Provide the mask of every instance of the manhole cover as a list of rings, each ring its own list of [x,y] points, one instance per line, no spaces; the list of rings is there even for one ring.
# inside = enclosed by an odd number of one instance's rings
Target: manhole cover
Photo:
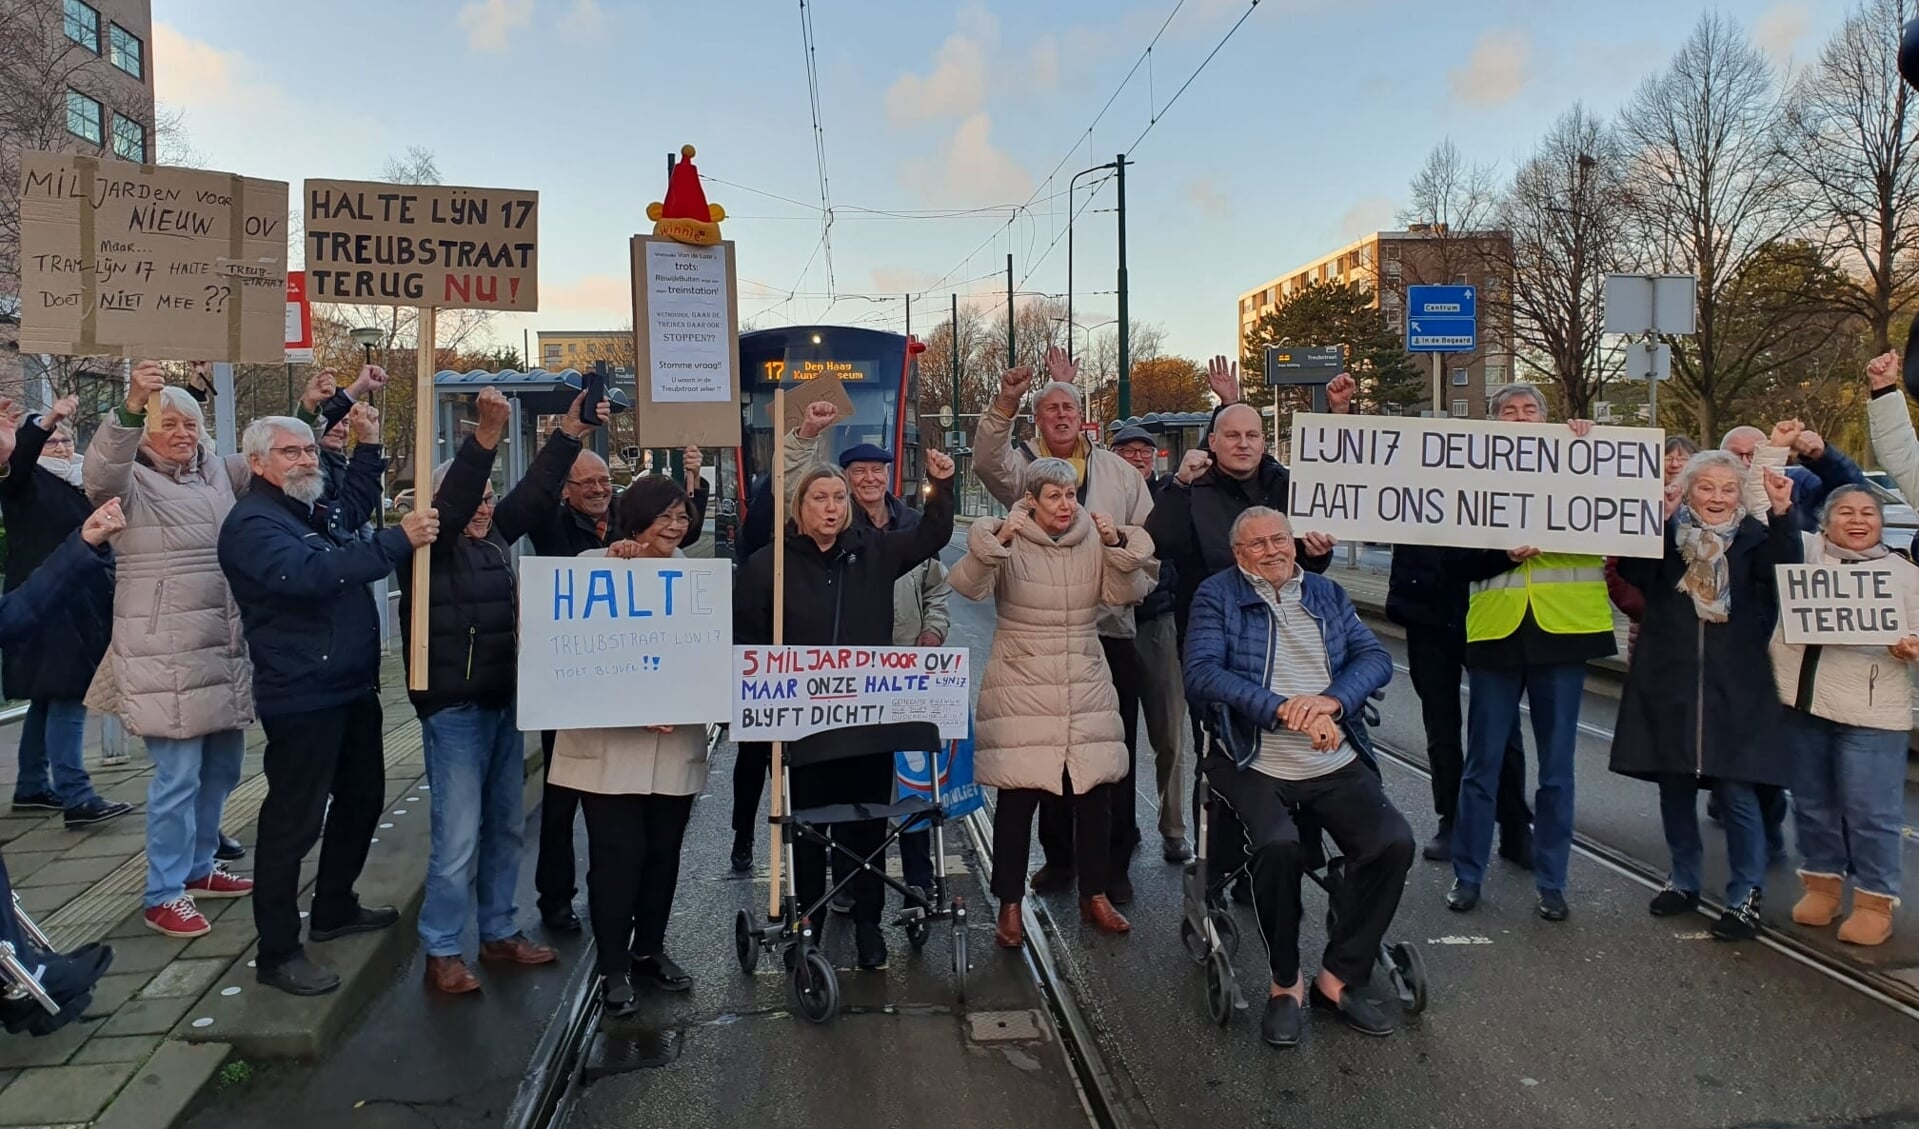
[[[1013,1011],[974,1012],[967,1015],[969,1038],[977,1043],[1041,1041],[1045,1037],[1037,1013],[1029,1010]]]

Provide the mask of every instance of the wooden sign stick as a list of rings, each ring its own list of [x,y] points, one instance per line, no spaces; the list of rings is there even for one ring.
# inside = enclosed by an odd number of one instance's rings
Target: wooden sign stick
[[[784,644],[784,559],[786,500],[785,465],[784,388],[776,386],[771,418],[774,424],[773,466],[771,470],[773,486],[773,645],[778,648]],[[782,892],[782,828],[777,822],[770,825],[770,873],[768,918],[779,918]],[[782,814],[785,800],[783,785],[783,742],[776,741],[771,744],[770,768],[771,784],[770,812],[776,817]]]
[[[431,472],[435,455],[434,394],[436,310],[421,307],[418,311],[416,374],[416,412],[413,452],[414,509],[420,510],[432,507]],[[428,689],[428,637],[430,630],[430,583],[431,549],[415,550],[411,561],[413,598],[411,612],[408,685],[410,690],[423,691]]]

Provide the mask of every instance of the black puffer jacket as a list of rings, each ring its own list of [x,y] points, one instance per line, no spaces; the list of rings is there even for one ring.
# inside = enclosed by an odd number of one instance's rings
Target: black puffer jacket
[[[0,677],[7,698],[15,700],[46,699],[78,701],[84,697],[111,638],[114,573],[110,567],[101,572],[89,572],[37,633],[5,647]],[[37,464],[50,432],[31,419],[21,422],[6,478],[0,481],[0,509],[6,528],[5,592],[18,590],[86,520],[93,508],[82,490]]]
[[[1468,586],[1451,575],[1446,564],[1446,549],[1428,546],[1398,545],[1393,550],[1386,609],[1387,619],[1403,627],[1441,629],[1463,634],[1469,595]]]
[[[596,532],[594,520],[563,503],[552,506],[522,532],[530,539],[537,556],[574,557],[590,550],[603,548],[618,538],[614,533],[619,499],[616,494],[609,507],[605,531]],[[701,536],[709,494],[708,486],[702,480],[697,491],[689,497],[690,509],[688,531],[681,543],[682,548],[693,545]]]
[[[566,478],[582,447],[579,441],[556,429],[515,488],[497,501],[486,538],[473,538],[464,533],[483,497],[496,452],[467,436],[434,497],[443,532],[433,546],[429,616],[428,689],[408,693],[421,718],[453,706],[471,704],[487,709],[502,709],[514,703],[517,684],[517,587],[509,548],[529,527],[554,513]],[[400,569],[402,632],[411,640],[412,568]]]

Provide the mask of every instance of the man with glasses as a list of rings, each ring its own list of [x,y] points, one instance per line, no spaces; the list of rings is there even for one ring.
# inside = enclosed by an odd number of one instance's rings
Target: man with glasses
[[[269,788],[259,818],[254,895],[259,981],[296,995],[318,995],[337,988],[338,976],[308,960],[301,944],[297,899],[302,859],[324,833],[308,934],[314,942],[389,927],[400,917],[393,907],[363,907],[353,892],[384,804],[383,718],[379,694],[380,618],[368,585],[389,573],[437,536],[437,516],[431,508],[417,510],[369,539],[342,537],[337,528],[358,529],[377,500],[383,467],[377,415],[362,403],[347,416],[357,441],[340,503],[354,509],[330,522],[314,430],[298,418],[268,417],[250,423],[241,440],[252,475],[248,490],[231,509],[220,532],[217,556],[241,615],[253,667],[253,699],[267,738],[263,765]]]

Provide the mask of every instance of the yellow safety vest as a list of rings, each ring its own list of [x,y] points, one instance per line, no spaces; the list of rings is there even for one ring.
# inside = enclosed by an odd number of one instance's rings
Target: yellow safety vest
[[[1505,573],[1471,585],[1466,625],[1468,643],[1505,639],[1521,626],[1529,606],[1540,629],[1553,634],[1611,633],[1613,624],[1601,557],[1577,554],[1543,553]]]

